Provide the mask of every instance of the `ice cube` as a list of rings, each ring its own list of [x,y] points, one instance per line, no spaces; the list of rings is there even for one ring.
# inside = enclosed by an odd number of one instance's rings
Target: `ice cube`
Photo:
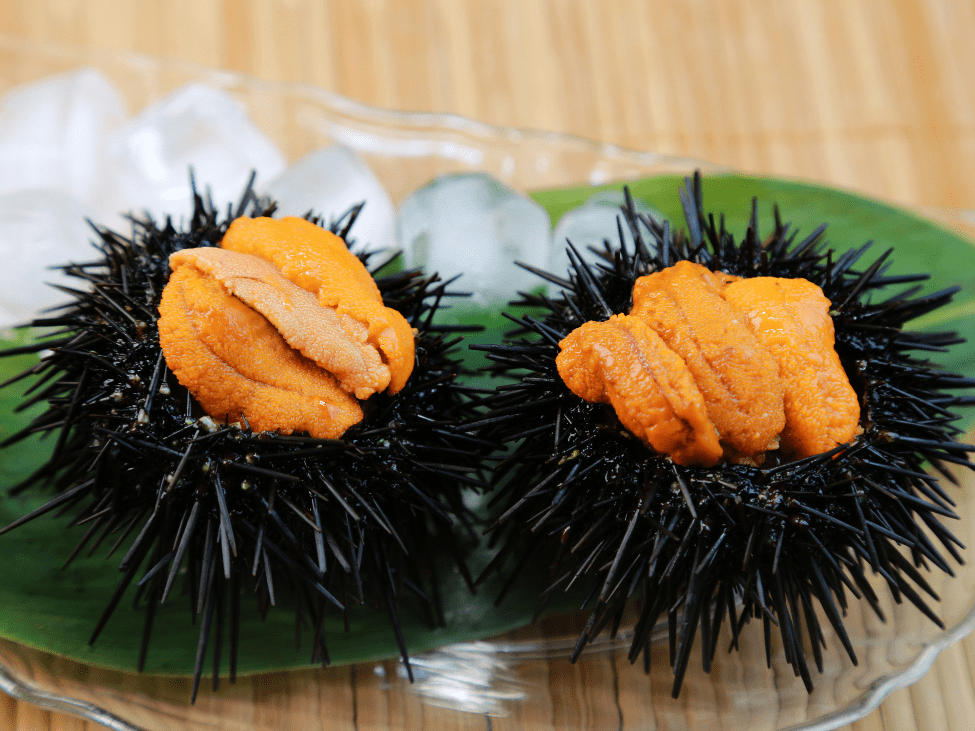
[[[259,180],[268,180],[280,174],[285,165],[284,157],[271,141],[256,128],[243,106],[225,91],[191,83],[144,110],[110,136],[107,153],[112,184],[99,202],[100,213],[109,224],[116,224],[112,217],[118,211],[148,211],[158,218],[169,215],[176,221],[190,213],[192,208],[189,172],[192,167],[200,193],[208,189],[219,210],[238,199],[252,171],[257,171]]]
[[[397,235],[409,266],[423,267],[428,272],[439,272],[444,279],[463,273],[457,289],[473,292],[475,301],[482,305],[514,298],[517,292],[530,290],[542,284],[542,280],[514,264],[516,260],[543,269],[548,261],[551,234],[549,216],[538,204],[482,173],[445,175],[416,192],[401,203],[397,220]]]
[[[28,188],[48,188],[60,190],[87,202],[91,202],[102,183],[104,151],[108,134],[125,120],[125,105],[118,91],[104,75],[93,69],[81,70],[48,78],[12,89],[0,101],[0,194]]]
[[[625,197],[622,191],[611,190],[598,192],[589,198],[585,204],[565,213],[556,225],[553,235],[553,245],[548,265],[548,270],[560,277],[567,277],[570,261],[567,251],[567,239],[585,261],[591,263],[603,260],[589,248],[604,249],[604,240],[608,240],[613,247],[618,247],[620,242],[617,218],[621,219],[625,243],[629,251],[633,252],[633,238],[628,226],[622,218],[620,207],[625,205]],[[664,216],[641,199],[633,197],[634,205],[637,212],[662,220]]]
[[[394,210],[390,197],[376,176],[363,160],[350,149],[338,145],[313,151],[292,165],[281,175],[265,186],[263,192],[273,197],[278,203],[278,214],[300,216],[312,211],[323,217],[326,223],[341,216],[354,205],[365,203],[351,231],[351,237],[371,250],[382,248],[394,249],[396,245]]]
[[[77,288],[80,280],[68,277],[60,270],[49,268],[72,262],[78,263],[95,260],[98,254],[90,242],[97,237],[86,221],[92,214],[92,209],[84,203],[60,191],[45,189],[33,189],[0,195],[0,261],[4,262],[0,270],[0,326],[5,328],[32,320],[40,310],[60,304],[67,300],[67,295],[43,283],[57,283]]]

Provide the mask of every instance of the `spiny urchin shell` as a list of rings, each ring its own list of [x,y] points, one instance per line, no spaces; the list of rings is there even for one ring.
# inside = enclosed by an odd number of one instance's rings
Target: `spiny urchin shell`
[[[929,465],[949,479],[948,464],[971,466],[967,454],[974,448],[957,442],[954,409],[973,400],[945,392],[974,385],[971,380],[942,371],[922,356],[959,342],[955,334],[906,332],[905,323],[950,301],[956,288],[918,297],[916,285],[881,299],[882,288],[923,281],[926,275],[886,276],[888,252],[864,269],[857,267],[869,244],[839,255],[825,246],[822,226],[800,241],[775,209],[774,231],[760,240],[756,202],[745,238],[739,242],[703,208],[700,177],[681,188],[687,233],[636,213],[628,193],[623,218],[633,237],[633,251],[606,243],[601,262],[589,266],[570,245],[571,270],[567,278],[535,272],[561,289],[560,296],[526,295],[519,303],[537,314],[513,318],[519,326],[502,345],[486,346],[494,373],[518,379],[497,389],[486,416],[467,427],[512,446],[498,468],[497,519],[493,526],[500,549],[487,571],[518,571],[528,557],[541,555],[551,562],[551,584],[543,594],[584,584],[591,612],[573,657],[606,626],[616,632],[628,599],[640,600],[629,658],[649,664],[651,632],[660,618],[668,618],[675,698],[679,692],[696,636],[702,645],[705,670],[710,668],[721,627],[727,620],[736,647],[740,628],[753,617],[763,620],[768,649],[772,624],[777,624],[787,660],[811,691],[812,680],[803,648],[806,635],[821,673],[823,634],[814,607],[818,603],[855,663],[854,649],[842,625],[848,593],[867,602],[882,617],[879,600],[867,577],[871,571],[884,579],[898,602],[905,597],[940,626],[940,620],[920,594],[933,594],[918,569],[933,566],[951,574],[946,553],[958,562],[960,543],[938,519],[954,516],[952,499],[924,468]],[[791,463],[772,451],[761,467],[734,464],[684,468],[655,453],[622,427],[611,406],[585,402],[566,387],[555,366],[560,341],[584,322],[630,311],[635,279],[686,259],[740,277],[768,276],[806,279],[820,286],[831,303],[838,355],[860,400],[862,436],[829,452]]]
[[[274,203],[256,197],[249,186],[236,209],[223,216],[197,194],[187,230],[134,218],[132,239],[96,226],[100,259],[63,268],[79,282],[77,289],[65,289],[71,302],[31,325],[49,329],[35,344],[5,352],[45,351],[39,363],[11,381],[30,376],[32,383],[24,403],[46,402],[48,408],[20,432],[6,438],[5,447],[35,433],[50,433],[56,442],[49,460],[13,492],[51,485],[57,496],[0,533],[61,507],[86,529],[69,561],[90,543],[92,551],[110,537],[112,553],[135,534],[121,563],[122,578],[91,638],[94,642],[133,581],[146,608],[139,666],[144,664],[157,607],[166,600],[185,565],[192,611],[201,617],[193,694],[195,700],[208,644],[212,643],[215,688],[223,647],[228,647],[231,681],[236,671],[242,591],[256,590],[261,613],[286,593],[294,604],[298,623],[313,626],[312,662],[329,663],[322,621],[327,610],[345,613],[346,627],[351,604],[369,603],[387,612],[403,657],[408,657],[397,614],[404,589],[421,598],[435,621],[443,622],[433,545],[453,555],[466,577],[456,527],[468,525],[462,486],[479,486],[480,440],[454,430],[472,411],[471,401],[456,377],[463,371],[456,356],[460,328],[432,323],[441,300],[452,295],[438,277],[407,271],[375,278],[386,305],[399,311],[417,331],[415,367],[407,385],[394,396],[378,394],[363,404],[365,419],[336,440],[252,432],[247,425],[225,425],[205,414],[167,367],[158,340],[157,307],[169,274],[168,255],[180,249],[218,245],[232,218],[273,214]],[[347,241],[359,207],[331,223],[330,229]],[[374,274],[373,254],[357,254]]]

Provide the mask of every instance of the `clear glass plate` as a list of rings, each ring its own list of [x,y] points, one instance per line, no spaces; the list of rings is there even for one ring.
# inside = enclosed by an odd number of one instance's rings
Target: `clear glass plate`
[[[190,708],[188,679],[133,675],[90,667],[0,639],[0,688],[17,698],[96,721],[115,729],[208,729],[335,728],[504,728],[734,728],[739,731],[786,729],[826,731],[862,718],[893,690],[917,681],[931,666],[940,651],[969,633],[975,623],[975,564],[960,567],[954,580],[935,574],[928,578],[942,598],[939,609],[948,629],[941,631],[910,606],[889,605],[886,624],[852,606],[846,624],[861,664],[853,667],[833,636],[827,636],[826,667],[810,696],[779,652],[773,653],[771,668],[766,667],[758,623],[747,628],[741,652],[719,656],[710,675],[690,669],[680,699],[670,698],[671,678],[666,646],[656,645],[650,674],[629,666],[626,657],[627,637],[602,641],[574,665],[566,660],[579,628],[579,617],[560,617],[493,640],[446,647],[414,658],[418,681],[410,686],[395,662],[257,675],[206,693]],[[399,113],[373,109],[312,86],[263,82],[232,73],[151,58],[43,47],[0,37],[0,93],[11,86],[86,65],[100,69],[118,86],[133,112],[192,81],[224,89],[245,104],[256,124],[293,160],[314,149],[338,142],[356,150],[380,177],[395,203],[440,173],[482,170],[521,190],[606,182],[665,173],[720,172],[721,168],[701,162],[627,150],[567,136],[495,127],[454,116]],[[961,520],[954,531],[967,546],[975,543],[975,501],[967,472],[957,496]],[[972,214],[923,211],[961,230],[975,222]]]

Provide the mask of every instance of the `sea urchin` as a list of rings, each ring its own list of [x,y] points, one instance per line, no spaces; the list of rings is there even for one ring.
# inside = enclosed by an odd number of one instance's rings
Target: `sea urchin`
[[[972,466],[967,456],[974,448],[956,441],[954,408],[973,403],[971,398],[946,392],[974,385],[971,380],[943,371],[922,356],[960,342],[954,334],[905,331],[904,324],[947,303],[957,288],[917,297],[924,275],[888,276],[888,252],[865,268],[858,268],[870,244],[839,254],[825,247],[823,225],[801,240],[775,211],[774,231],[760,239],[756,201],[746,236],[739,242],[703,208],[701,179],[697,176],[679,191],[688,227],[686,233],[636,212],[628,193],[618,238],[628,226],[634,247],[605,245],[599,263],[588,265],[571,245],[569,278],[532,270],[561,290],[560,296],[526,295],[517,303],[535,314],[512,317],[518,326],[505,343],[485,347],[493,373],[516,378],[490,397],[490,412],[467,427],[511,446],[498,468],[497,521],[491,526],[500,549],[485,574],[503,570],[513,574],[539,553],[551,562],[551,584],[542,595],[581,584],[588,590],[589,618],[576,647],[574,657],[603,629],[616,633],[628,600],[637,598],[640,608],[628,659],[649,664],[651,631],[663,616],[668,620],[674,697],[678,696],[695,639],[703,645],[704,667],[709,671],[725,621],[737,647],[741,628],[754,617],[763,621],[768,653],[772,626],[777,624],[786,659],[810,691],[813,685],[804,647],[805,638],[821,673],[823,636],[816,604],[856,663],[842,620],[849,594],[864,600],[882,617],[878,597],[867,578],[871,572],[883,578],[898,602],[904,597],[940,625],[921,593],[933,594],[919,570],[931,566],[952,573],[946,554],[959,561],[961,544],[938,519],[955,517],[952,499],[926,470],[929,466],[951,480],[948,465]],[[809,280],[829,298],[837,354],[860,407],[852,438],[826,451],[803,457],[772,447],[755,459],[733,459],[726,450],[706,458],[668,456],[652,449],[623,424],[610,403],[591,403],[572,392],[555,363],[575,330],[587,323],[617,322],[634,307],[634,286],[639,278],[669,269],[679,262],[692,262],[727,282],[763,277]],[[576,390],[599,387],[584,373]],[[882,298],[879,291],[899,284],[908,288]]]
[[[40,362],[9,382],[29,379],[24,404],[47,403],[46,410],[21,431],[5,438],[5,448],[37,433],[52,435],[51,457],[12,493],[52,486],[54,499],[3,529],[0,534],[54,510],[69,512],[84,531],[68,563],[89,545],[89,555],[109,537],[112,553],[122,546],[121,579],[91,637],[93,643],[133,582],[146,613],[138,667],[143,668],[158,606],[166,601],[181,573],[194,615],[201,615],[193,691],[195,700],[208,644],[212,647],[214,688],[224,648],[228,650],[231,682],[236,674],[242,593],[255,590],[262,614],[285,594],[295,607],[297,625],[312,627],[312,662],[329,663],[323,620],[327,610],[344,614],[347,628],[351,605],[365,603],[387,612],[404,660],[408,654],[398,618],[402,596],[408,592],[418,596],[435,623],[442,618],[434,544],[454,556],[466,577],[456,528],[468,524],[461,488],[479,485],[480,441],[454,428],[471,415],[471,401],[457,378],[462,369],[456,354],[461,328],[433,323],[438,306],[451,294],[437,276],[405,271],[375,278],[383,302],[405,318],[406,333],[416,333],[410,380],[361,402],[362,420],[336,439],[252,429],[245,416],[229,420],[208,414],[170,370],[159,343],[159,303],[170,275],[170,254],[219,246],[233,219],[273,215],[275,206],[248,187],[235,209],[222,216],[199,194],[186,230],[134,218],[132,238],[96,226],[98,260],[64,267],[79,287],[65,290],[71,301],[30,325],[45,330],[35,343],[3,353],[40,352]],[[332,222],[330,230],[348,243],[359,207]],[[381,267],[368,252],[356,256],[374,273]]]

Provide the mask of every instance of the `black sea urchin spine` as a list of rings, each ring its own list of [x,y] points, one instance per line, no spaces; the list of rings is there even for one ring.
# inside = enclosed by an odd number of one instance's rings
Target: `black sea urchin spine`
[[[525,295],[520,304],[545,314],[512,318],[518,326],[505,344],[485,347],[495,372],[518,380],[496,390],[488,415],[468,427],[513,446],[497,469],[502,487],[493,501],[500,514],[493,526],[500,549],[486,574],[517,562],[512,557],[547,547],[552,581],[544,593],[586,585],[591,612],[573,657],[604,627],[615,633],[628,599],[641,600],[629,657],[649,664],[651,631],[660,619],[668,620],[675,698],[679,692],[695,640],[702,645],[705,670],[711,666],[721,628],[727,621],[736,647],[740,628],[752,618],[764,622],[767,652],[773,623],[781,636],[786,658],[810,691],[813,684],[802,641],[807,636],[815,664],[822,671],[823,632],[814,609],[818,603],[854,662],[856,657],[841,620],[850,595],[865,600],[882,617],[879,601],[867,578],[870,571],[883,577],[898,602],[905,598],[941,626],[923,593],[937,599],[919,570],[933,566],[952,574],[948,556],[959,562],[960,543],[939,519],[955,517],[953,500],[924,468],[927,463],[951,480],[948,465],[970,466],[971,446],[957,443],[954,410],[973,401],[948,392],[973,386],[972,380],[945,372],[915,353],[939,352],[960,340],[952,333],[915,333],[902,329],[907,322],[950,301],[955,288],[917,298],[917,283],[926,276],[886,276],[888,252],[863,270],[858,266],[870,244],[838,256],[825,246],[823,225],[800,241],[775,209],[774,231],[760,239],[756,202],[747,233],[740,243],[703,208],[699,176],[680,190],[687,221],[687,233],[636,213],[629,197],[622,216],[634,239],[633,251],[606,243],[600,264],[587,265],[570,245],[571,270],[567,278],[535,272],[562,289],[560,296]],[[686,259],[736,276],[802,277],[820,286],[831,302],[838,354],[861,401],[863,434],[849,445],[789,464],[770,452],[762,468],[728,464],[713,468],[679,466],[653,453],[622,427],[610,406],[584,402],[565,387],[554,364],[559,341],[584,322],[630,311],[635,279]],[[880,289],[909,284],[906,290],[881,300]]]
[[[150,218],[134,220],[132,239],[97,227],[99,260],[64,268],[79,281],[76,289],[62,288],[72,301],[31,325],[52,329],[34,345],[6,352],[44,351],[40,362],[19,377],[34,377],[24,403],[46,402],[48,409],[4,443],[4,447],[37,433],[53,434],[57,440],[49,460],[13,492],[50,485],[57,496],[1,533],[55,509],[71,513],[85,531],[69,561],[111,539],[113,554],[134,534],[119,568],[124,574],[91,638],[93,643],[132,584],[147,608],[138,667],[145,663],[157,607],[168,599],[183,566],[192,610],[201,620],[193,690],[195,700],[208,646],[212,648],[214,689],[224,649],[228,652],[231,682],[236,674],[242,590],[254,589],[262,613],[287,594],[297,613],[297,626],[312,626],[312,662],[330,662],[322,624],[326,611],[343,612],[348,628],[350,604],[367,603],[388,612],[404,661],[408,653],[400,628],[399,609],[404,593],[419,596],[435,623],[443,620],[433,543],[451,553],[467,577],[455,529],[469,525],[461,488],[480,487],[481,440],[456,430],[457,424],[471,416],[471,399],[456,379],[463,369],[456,354],[462,328],[437,325],[432,320],[443,299],[451,295],[437,277],[408,271],[375,278],[386,305],[400,311],[417,331],[415,368],[407,384],[396,396],[377,395],[364,404],[365,419],[337,440],[252,433],[247,426],[225,425],[206,415],[166,366],[158,341],[157,306],[169,274],[168,255],[183,248],[218,245],[232,218],[273,214],[273,203],[256,197],[248,186],[236,209],[222,216],[198,195],[187,230],[179,231],[169,221],[161,228]],[[355,208],[329,227],[346,240],[360,208]],[[359,258],[375,273],[371,255],[360,253]]]

